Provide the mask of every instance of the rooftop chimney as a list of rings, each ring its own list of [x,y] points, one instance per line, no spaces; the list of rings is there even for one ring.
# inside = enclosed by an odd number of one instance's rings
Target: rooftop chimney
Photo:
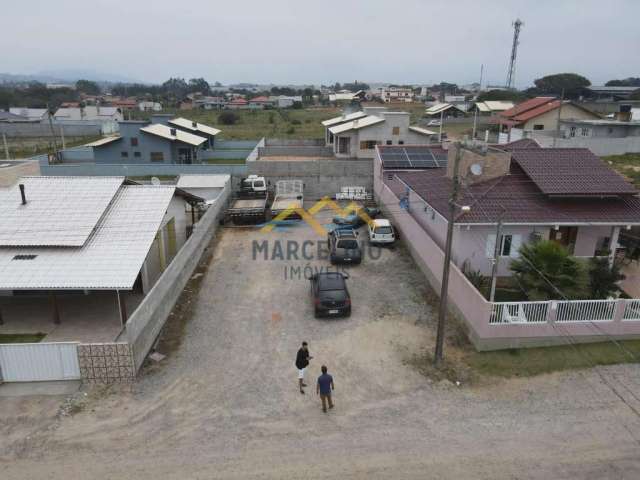
[[[461,145],[462,152],[459,167],[459,174],[464,180],[466,184],[473,184],[503,176],[508,174],[510,169],[511,154],[494,148],[488,148],[486,144],[476,142]],[[453,178],[453,172],[454,160],[458,146],[454,144],[448,150],[447,178]],[[481,173],[473,172],[474,168]],[[471,168],[474,165],[478,165],[478,167]]]
[[[176,128],[170,128],[170,134],[173,136],[177,136],[177,132]]]
[[[19,184],[19,187],[21,195],[21,201],[22,205],[26,205],[27,202],[25,192],[25,188],[24,184]]]

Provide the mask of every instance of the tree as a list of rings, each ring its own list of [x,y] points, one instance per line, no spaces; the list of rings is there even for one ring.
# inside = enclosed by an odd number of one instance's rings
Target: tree
[[[232,125],[236,124],[239,119],[238,115],[233,112],[228,111],[230,112],[222,112],[218,117],[218,122],[224,125]]]
[[[186,81],[182,78],[170,78],[161,85],[162,91],[167,94],[176,98],[181,98],[185,96],[188,91],[189,87]]]
[[[193,93],[198,92],[204,95],[210,95],[210,86],[208,82],[203,78],[191,78],[188,83],[188,93]]]
[[[483,92],[477,97],[477,101],[508,101],[519,102],[524,100],[528,97],[524,93],[514,90],[490,90],[492,91]]]
[[[514,273],[517,280],[523,288],[529,299],[535,301],[539,300],[562,299],[566,297],[570,299],[584,298],[588,291],[588,282],[587,273],[582,263],[570,255],[568,251],[558,243],[550,240],[546,240],[523,245],[520,249],[520,257],[511,261],[510,268]]]
[[[572,73],[561,73],[545,76],[535,80],[534,83],[540,94],[547,95],[555,95],[560,96],[563,90],[565,98],[577,98],[586,93],[586,87],[590,86],[591,82],[586,78],[578,74]]]
[[[616,263],[610,266],[608,257],[592,257],[589,261],[589,282],[590,298],[597,299],[605,299],[622,291],[617,283],[618,282],[625,279],[625,275],[621,273],[619,265]]]
[[[636,86],[640,88],[640,77],[629,77],[625,79],[623,79],[611,80],[605,83],[605,86]]]
[[[83,93],[90,95],[100,95],[100,88],[97,83],[92,81],[88,80],[81,79],[76,82],[75,86],[77,91]]]

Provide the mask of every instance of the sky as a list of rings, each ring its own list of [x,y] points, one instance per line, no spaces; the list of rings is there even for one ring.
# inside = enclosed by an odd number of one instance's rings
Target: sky
[[[519,17],[523,22],[518,51],[516,86],[529,87],[535,79],[550,73],[575,72],[588,77],[595,86],[614,78],[640,76],[640,0],[392,0],[324,0],[320,2],[284,0],[188,0],[33,0],[3,2],[1,13],[3,27],[0,73],[33,74],[48,71],[81,70],[115,75],[145,82],[161,82],[170,77],[203,77],[211,83],[329,84],[352,81],[428,84],[446,81],[462,85],[480,80],[480,67],[484,65],[484,84],[505,84],[513,33],[512,22]]]

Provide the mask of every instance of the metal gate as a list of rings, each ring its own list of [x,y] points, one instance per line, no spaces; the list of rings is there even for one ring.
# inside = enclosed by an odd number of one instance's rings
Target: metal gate
[[[20,382],[39,381],[72,380],[80,379],[80,373],[76,342],[57,342],[55,343],[0,344],[0,382]]]

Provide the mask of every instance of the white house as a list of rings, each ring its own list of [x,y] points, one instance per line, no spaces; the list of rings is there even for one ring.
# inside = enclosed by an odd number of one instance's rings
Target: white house
[[[107,107],[96,105],[92,106],[79,107],[59,108],[53,116],[56,123],[64,123],[91,122],[106,123],[123,121],[124,117],[120,109],[116,107]]]
[[[376,145],[405,145],[430,143],[435,137],[437,133],[418,126],[410,126],[410,113],[389,111],[384,107],[365,107],[363,111],[337,117],[322,122],[325,127],[325,145],[333,147],[334,155],[339,158],[374,158]]]
[[[162,110],[162,104],[158,102],[148,101],[142,101],[138,103],[138,109],[141,111],[153,111],[157,112]]]

